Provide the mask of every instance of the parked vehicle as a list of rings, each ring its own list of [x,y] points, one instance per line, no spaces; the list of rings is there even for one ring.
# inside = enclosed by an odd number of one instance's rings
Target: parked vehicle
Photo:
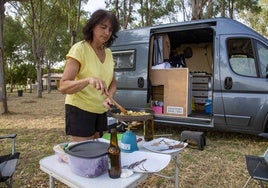
[[[258,134],[268,131],[268,40],[257,32],[237,21],[225,18],[217,18],[213,19],[200,20],[155,26],[131,30],[124,30],[118,33],[118,37],[111,48],[115,62],[115,72],[118,89],[115,99],[125,107],[150,107],[155,110],[155,123],[201,128],[211,128],[225,131]]]

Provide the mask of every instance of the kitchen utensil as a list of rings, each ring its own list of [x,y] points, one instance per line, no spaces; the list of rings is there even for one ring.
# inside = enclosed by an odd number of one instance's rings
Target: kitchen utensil
[[[185,145],[181,143],[179,144],[173,145],[167,146],[169,145],[164,146],[160,146],[157,150],[158,151],[163,151],[175,149],[179,148],[183,148],[184,146]]]
[[[130,111],[130,110],[138,112],[145,112],[148,114],[142,115],[126,115],[120,114],[120,110],[117,109],[113,109],[108,112],[111,116],[118,120],[122,122],[124,121],[128,122],[139,121],[145,121],[151,119],[153,119],[154,111],[148,108],[128,108],[126,109]]]
[[[108,97],[112,102],[112,104],[113,102],[115,106],[125,115],[127,115],[127,110],[114,100],[112,97],[108,96]]]
[[[149,173],[153,173],[158,172],[165,168],[169,163],[171,159],[171,155],[170,155],[159,153],[144,151],[134,151],[136,152],[128,153],[121,152],[121,162],[122,166],[129,165],[135,162],[140,161],[144,159],[148,159],[139,165],[130,170],[132,170],[134,172]]]
[[[144,159],[136,161],[128,165],[123,166],[122,168],[132,169],[141,164],[147,160],[145,157]]]

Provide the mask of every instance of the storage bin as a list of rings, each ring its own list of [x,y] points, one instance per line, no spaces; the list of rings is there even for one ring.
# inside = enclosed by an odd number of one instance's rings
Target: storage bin
[[[206,102],[205,105],[205,113],[210,114],[212,113],[212,99],[206,99],[205,102]]]
[[[163,114],[163,107],[161,106],[152,106],[151,108],[155,113],[156,114]]]

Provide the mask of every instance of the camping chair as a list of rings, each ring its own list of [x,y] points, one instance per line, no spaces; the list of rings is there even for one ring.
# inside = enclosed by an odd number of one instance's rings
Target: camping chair
[[[15,139],[17,135],[15,134],[12,134],[8,135],[0,136],[0,141],[6,139],[6,140],[11,139],[12,143],[11,144],[11,152],[10,154],[2,155],[1,153],[0,160],[0,184],[1,182],[5,183],[8,188],[11,188],[13,183],[13,178],[12,178],[16,168],[18,161],[20,153],[15,151]]]
[[[268,181],[268,165],[266,156],[267,158],[268,156],[268,149],[263,156],[258,156],[246,155],[246,163],[248,172],[250,176],[247,181],[243,188],[245,188],[249,182],[252,178],[259,181],[260,184],[262,188],[264,188],[265,187],[263,183],[263,182]]]

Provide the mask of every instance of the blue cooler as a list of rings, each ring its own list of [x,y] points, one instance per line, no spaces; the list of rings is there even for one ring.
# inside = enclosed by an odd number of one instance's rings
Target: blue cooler
[[[212,113],[212,99],[206,99],[205,102],[206,102],[205,105],[205,113],[210,114]]]

